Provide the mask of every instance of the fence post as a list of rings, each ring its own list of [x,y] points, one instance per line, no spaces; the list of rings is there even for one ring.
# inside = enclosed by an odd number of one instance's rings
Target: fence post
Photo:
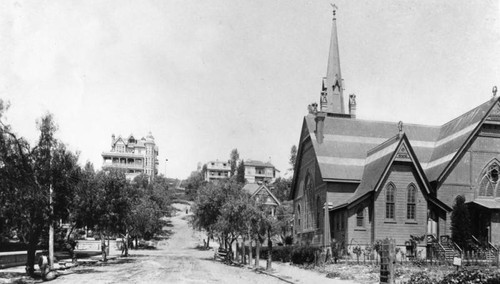
[[[381,247],[380,271],[380,283],[394,284],[394,275],[395,253],[395,241],[392,239],[385,239],[382,243]]]

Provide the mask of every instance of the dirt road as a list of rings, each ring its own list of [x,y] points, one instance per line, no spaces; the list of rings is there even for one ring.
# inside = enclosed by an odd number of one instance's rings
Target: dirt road
[[[119,258],[99,266],[81,266],[71,269],[70,274],[60,276],[50,283],[285,283],[276,278],[254,272],[248,269],[229,266],[213,260],[213,251],[201,251],[194,248],[199,244],[201,237],[199,233],[192,230],[187,223],[187,217],[185,213],[186,205],[176,205],[180,210],[177,215],[171,218],[173,234],[168,241],[160,243],[157,250],[132,250],[132,256],[125,258]]]

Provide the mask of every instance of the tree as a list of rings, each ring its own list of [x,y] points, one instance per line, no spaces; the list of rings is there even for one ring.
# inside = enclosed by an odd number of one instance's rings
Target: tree
[[[203,185],[206,183],[205,180],[203,172],[193,171],[190,175],[186,180],[185,184],[186,194],[189,200],[194,200],[197,194],[198,189]],[[206,167],[206,165],[203,166]]]
[[[274,226],[273,231],[282,239],[282,243],[286,244],[287,242],[286,240],[292,236],[292,228],[291,224],[293,219],[293,206],[292,201],[283,201],[276,209],[276,219],[272,226]]]
[[[209,242],[215,233],[215,225],[220,214],[220,209],[223,205],[225,201],[225,195],[221,183],[213,184],[215,183],[207,183],[199,188],[192,209],[193,213],[192,226],[196,229],[205,231],[207,235],[207,247],[209,246]]]
[[[278,178],[277,178],[270,188],[273,194],[280,202],[282,202],[286,200],[289,200],[290,196],[291,179],[281,178],[282,177]]]
[[[237,182],[240,183],[244,184],[246,182],[245,175],[245,165],[243,159],[238,166],[237,168],[236,179]]]
[[[230,159],[229,161],[231,169],[230,170],[230,175],[232,176],[235,174],[237,166],[237,162],[239,158],[239,154],[237,149],[236,148],[232,150],[230,154]]]
[[[455,202],[453,206],[453,209],[451,217],[451,223],[452,239],[456,244],[462,248],[467,248],[467,244],[470,239],[470,223],[471,225],[470,215],[466,204],[465,203],[465,197],[462,195],[460,195],[455,198]]]
[[[70,199],[76,164],[77,155],[70,153],[54,136],[57,129],[51,114],[47,114],[37,121],[37,128],[40,133],[39,138],[35,146],[31,147],[25,139],[16,135],[9,126],[2,121],[5,112],[8,108],[7,104],[0,100],[0,160],[2,164],[0,175],[0,182],[3,192],[1,196],[3,206],[1,218],[7,222],[3,230],[15,230],[23,241],[28,244],[27,255],[27,272],[32,276],[34,272],[35,254],[37,245],[42,238],[42,233],[47,230],[49,224],[54,222],[56,218],[66,214],[63,203]],[[53,201],[54,213],[52,213],[49,195],[53,187],[55,200]]]
[[[296,145],[294,145],[291,147],[290,154],[289,163],[291,166],[291,170],[293,171],[295,166],[297,155],[297,149]]]

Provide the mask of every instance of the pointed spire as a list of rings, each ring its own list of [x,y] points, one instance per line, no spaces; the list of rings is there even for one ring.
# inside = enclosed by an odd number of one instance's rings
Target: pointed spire
[[[332,25],[330,46],[327,70],[327,76],[323,80],[323,86],[321,96],[321,110],[325,112],[334,113],[345,113],[343,93],[343,84],[340,67],[340,62],[338,42],[336,20],[336,14],[337,8],[335,4],[331,4],[333,9],[333,18]]]

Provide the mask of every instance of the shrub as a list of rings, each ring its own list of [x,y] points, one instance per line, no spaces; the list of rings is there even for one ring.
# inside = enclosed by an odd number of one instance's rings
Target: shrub
[[[432,284],[438,282],[434,279],[430,278],[426,272],[420,271],[422,272],[413,273],[410,277],[409,281],[406,283],[411,284]]]
[[[440,283],[441,284],[454,284],[485,283],[489,283],[491,284],[496,283],[500,283],[500,279],[496,273],[496,275],[489,271],[484,272],[480,270],[462,270],[446,275]]]
[[[273,261],[292,262],[295,264],[313,263],[315,259],[315,253],[320,249],[315,247],[305,246],[277,246],[272,248],[272,257]],[[267,259],[268,253],[268,247],[263,245],[260,249],[260,259]],[[254,258],[256,255],[256,247],[252,247],[252,254]],[[248,254],[249,248],[247,245],[246,250],[246,254]]]
[[[293,250],[291,256],[291,261],[295,264],[299,264],[310,263],[314,262],[315,258],[315,253],[320,250],[319,249],[319,248],[307,246],[296,246]]]

